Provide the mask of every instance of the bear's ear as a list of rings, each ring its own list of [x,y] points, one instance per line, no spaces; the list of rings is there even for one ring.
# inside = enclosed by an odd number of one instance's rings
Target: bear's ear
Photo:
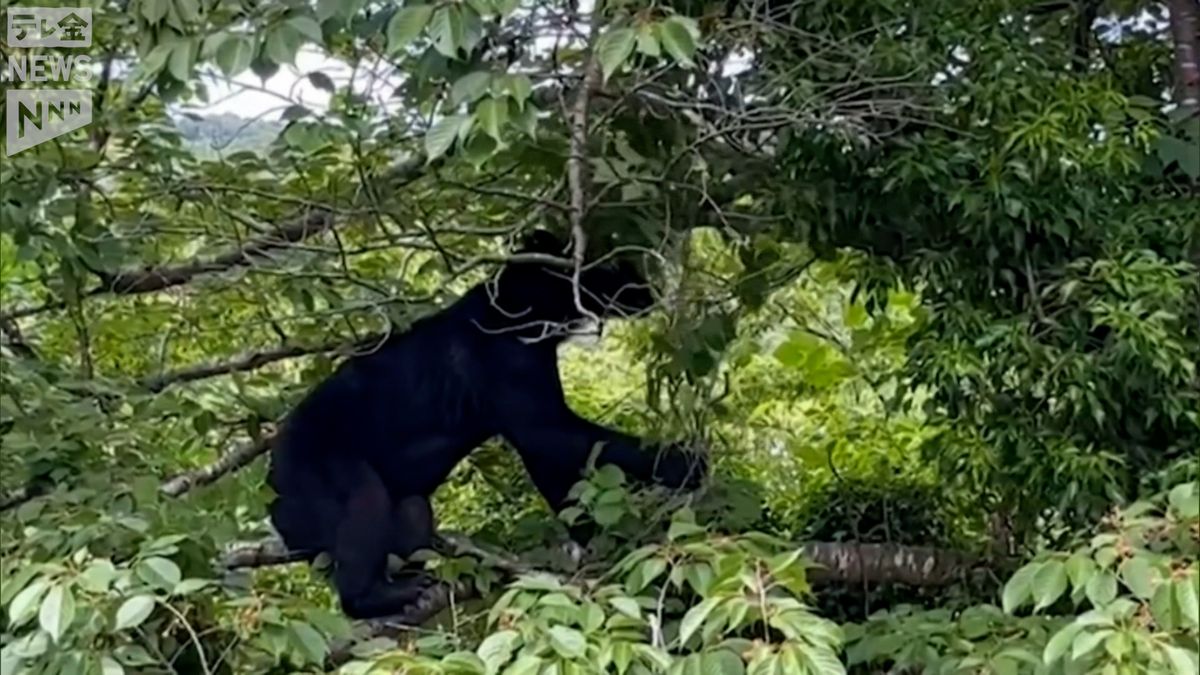
[[[565,255],[567,247],[566,241],[546,230],[536,229],[524,235],[520,240],[517,252],[534,253],[540,253],[558,256]]]

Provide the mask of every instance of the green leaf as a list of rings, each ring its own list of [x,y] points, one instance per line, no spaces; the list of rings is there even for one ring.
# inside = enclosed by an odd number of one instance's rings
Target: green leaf
[[[1188,482],[1175,486],[1169,493],[1169,503],[1179,516],[1185,519],[1194,519],[1200,516],[1200,490],[1195,482]]]
[[[1169,165],[1176,161],[1181,170],[1193,179],[1200,177],[1200,153],[1196,149],[1194,143],[1184,139],[1171,136],[1163,136],[1157,139],[1157,155],[1164,165]]]
[[[479,168],[499,149],[499,143],[490,136],[485,133],[481,134],[474,134],[465,143],[463,147],[463,155],[474,167]]]
[[[507,117],[507,107],[500,100],[493,98],[487,98],[480,101],[475,110],[475,116],[482,130],[497,141],[501,140],[502,129]]]
[[[453,115],[439,119],[427,132],[424,139],[425,152],[429,161],[439,158],[451,148],[458,137],[465,118],[470,119],[470,115]]]
[[[680,624],[679,633],[679,645],[685,646],[688,640],[702,625],[712,611],[722,602],[723,598],[708,598],[689,610],[684,616]]]
[[[299,648],[299,652],[311,663],[318,664],[323,664],[328,652],[328,646],[324,638],[310,624],[303,622],[294,622],[289,625],[292,641]]]
[[[100,658],[101,668],[101,675],[124,675],[125,671],[123,666],[110,656],[104,656]]]
[[[181,82],[188,81],[195,58],[197,43],[192,40],[180,40],[173,45],[168,63],[168,70],[175,79]]]
[[[328,19],[336,17],[344,21],[348,21],[360,12],[366,3],[366,0],[318,0],[316,11],[316,15],[319,21],[323,22]]]
[[[605,33],[598,39],[595,47],[597,60],[600,65],[605,79],[609,78],[628,58],[632,54],[637,36],[632,28],[618,28]]]
[[[696,40],[690,27],[682,17],[672,16],[660,24],[659,32],[663,48],[678,62],[687,67],[694,65],[693,57],[697,49]]]
[[[264,54],[273,62],[281,65],[293,63],[297,52],[301,44],[300,34],[288,24],[284,23],[276,26],[268,31],[264,48]]]
[[[339,7],[342,5],[341,0],[318,0],[315,12],[316,16],[319,21],[323,22],[337,15]]]
[[[390,53],[395,53],[415,40],[429,23],[435,8],[433,4],[405,6],[396,12],[389,22],[386,31],[388,49]]]
[[[497,13],[502,17],[506,17],[514,11],[520,6],[520,0],[493,0],[493,4]]]
[[[101,559],[91,563],[78,578],[78,582],[86,591],[94,593],[105,593],[117,574],[115,566],[108,560]]]
[[[691,522],[688,522],[675,520],[671,522],[668,532],[668,539],[673,541],[685,537],[696,534],[701,534],[707,532],[706,528]]]
[[[197,21],[200,17],[200,9],[198,0],[174,0],[174,5],[180,17],[184,22],[189,23]]]
[[[485,17],[495,13],[494,8],[490,0],[466,0],[469,6],[478,14]]]
[[[1195,653],[1183,648],[1167,645],[1166,644],[1163,648],[1169,662],[1175,675],[1194,675],[1200,668],[1200,660]]]
[[[1017,571],[1004,586],[1002,597],[1002,606],[1004,611],[1010,614],[1028,600],[1033,587],[1033,581],[1042,564],[1038,561],[1024,566]]]
[[[487,91],[492,75],[489,71],[474,71],[457,79],[451,88],[449,99],[450,105],[456,106],[462,103],[472,103],[477,100]]]
[[[11,626],[16,627],[24,624],[36,616],[39,602],[50,587],[49,581],[43,578],[39,578],[26,587],[14,597],[8,609],[8,618]]]
[[[1123,632],[1118,632],[1112,634],[1105,642],[1105,648],[1108,653],[1114,660],[1121,661],[1131,648],[1132,644],[1129,635]]]
[[[570,659],[583,657],[586,649],[586,639],[579,631],[562,625],[558,625],[550,628],[548,632],[550,643],[553,648],[560,656]]]
[[[440,8],[433,14],[429,28],[435,49],[440,53],[450,58],[458,58],[458,51],[467,47],[467,31],[462,11],[458,5],[448,5]]]
[[[1153,594],[1158,581],[1161,577],[1159,573],[1145,556],[1135,555],[1122,563],[1120,567],[1121,580],[1138,598],[1149,599]]]
[[[140,9],[142,15],[150,24],[155,24],[162,20],[167,14],[169,7],[169,0],[141,0]]]
[[[135,628],[148,618],[154,609],[155,599],[149,595],[139,595],[126,600],[117,611],[114,630],[118,631]]]
[[[293,16],[286,21],[299,34],[310,39],[313,43],[323,44],[324,38],[322,30],[317,21],[310,17],[306,16]]]
[[[331,78],[324,72],[314,71],[307,74],[307,78],[314,87],[331,93],[335,91],[335,85]]]
[[[1077,636],[1073,642],[1072,651],[1072,660],[1078,660],[1092,652],[1095,649],[1113,632],[1111,629],[1103,629],[1095,632],[1083,632]]]
[[[177,565],[169,559],[158,557],[151,557],[139,562],[135,568],[138,576],[148,583],[168,591],[174,588],[182,580],[182,575]]]
[[[1067,588],[1067,573],[1063,563],[1056,560],[1051,560],[1044,563],[1033,578],[1032,594],[1036,602],[1034,609],[1036,611],[1043,609],[1054,603]]]
[[[649,22],[638,23],[636,32],[637,44],[637,50],[641,53],[652,58],[658,58],[661,54],[661,46],[658,38],[656,34],[656,24]]]
[[[592,480],[601,488],[610,489],[618,488],[625,483],[625,477],[624,473],[620,468],[613,464],[606,464],[598,468]]]
[[[1050,665],[1059,659],[1065,654],[1072,644],[1075,638],[1082,628],[1080,625],[1073,623],[1065,626],[1052,636],[1047,643],[1043,653],[1043,661],[1046,665]]]
[[[1198,585],[1200,585],[1200,575],[1193,574],[1180,579],[1173,584],[1175,599],[1183,619],[1193,627],[1200,626],[1200,601],[1198,601]]]
[[[621,596],[609,599],[609,602],[618,612],[630,618],[637,619],[641,619],[641,609],[636,600],[625,596]]]
[[[1115,599],[1117,592],[1117,581],[1115,576],[1112,572],[1105,570],[1094,575],[1088,582],[1086,588],[1086,594],[1090,602],[1097,607],[1102,607],[1107,605]]]
[[[1150,603],[1151,613],[1159,627],[1165,630],[1173,630],[1178,626],[1180,614],[1175,603],[1175,596],[1172,585],[1164,583],[1157,586]]]
[[[39,574],[42,570],[41,566],[36,564],[25,564],[14,573],[6,578],[0,581],[0,605],[7,605],[20,591],[24,590],[31,580]]]
[[[546,663],[541,657],[530,655],[524,655],[519,658],[510,665],[503,671],[503,675],[536,675],[542,671],[542,667]]]
[[[607,528],[615,526],[625,514],[626,510],[623,505],[604,504],[596,507],[592,514],[593,518],[598,525]]]
[[[294,104],[287,107],[281,115],[281,120],[286,121],[290,121],[303,118],[311,114],[311,110],[304,106],[299,104]]]
[[[58,642],[74,619],[75,615],[75,600],[69,588],[64,585],[56,585],[49,590],[41,605],[38,614],[40,627],[48,633],[53,641]]]
[[[666,569],[667,564],[665,560],[655,557],[643,561],[630,576],[627,582],[631,587],[632,592],[637,593],[655,581]]]
[[[502,630],[490,635],[482,641],[476,651],[477,656],[482,660],[486,667],[488,673],[494,673],[511,658],[513,652],[521,636],[514,630]]]
[[[523,74],[517,73],[507,75],[502,79],[503,85],[503,92],[512,97],[522,109],[532,93],[532,83],[528,77]]]
[[[217,64],[225,75],[232,77],[246,70],[252,61],[254,53],[254,46],[250,39],[242,36],[236,36],[230,35],[217,48],[215,58]]]
[[[195,578],[191,578],[181,581],[172,591],[172,595],[187,595],[207,587],[211,584],[211,580]]]

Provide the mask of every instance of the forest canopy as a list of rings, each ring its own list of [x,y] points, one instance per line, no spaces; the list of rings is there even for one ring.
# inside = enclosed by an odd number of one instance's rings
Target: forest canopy
[[[783,674],[787,673],[1196,674],[1200,666],[1200,9],[1195,0],[590,0],[110,0],[42,2],[38,6],[92,7],[89,48],[4,47],[5,60],[86,53],[91,77],[26,83],[9,68],[0,84],[6,95],[34,88],[85,89],[92,102],[90,124],[3,158],[0,178],[0,674],[166,673]],[[588,326],[558,354],[567,399],[581,415],[650,439],[686,439],[707,452],[712,474],[697,492],[639,487],[613,466],[594,467],[572,490],[573,506],[556,515],[545,505],[509,446],[493,438],[462,463],[434,496],[439,532],[435,549],[418,554],[441,580],[403,615],[386,621],[348,621],[328,587],[329,560],[297,561],[267,524],[266,458],[287,411],[341,363],[439,311],[510,262],[522,236],[542,227],[573,243],[564,271],[607,246],[645,258],[657,308],[644,318]],[[585,548],[566,546],[568,527],[585,522],[597,532]]]

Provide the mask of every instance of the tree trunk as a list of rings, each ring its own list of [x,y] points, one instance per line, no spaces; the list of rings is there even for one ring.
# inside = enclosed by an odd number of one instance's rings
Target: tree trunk
[[[1174,44],[1174,75],[1175,101],[1185,107],[1200,108],[1200,37],[1197,32],[1200,28],[1200,3],[1195,0],[1167,0],[1170,28]]]

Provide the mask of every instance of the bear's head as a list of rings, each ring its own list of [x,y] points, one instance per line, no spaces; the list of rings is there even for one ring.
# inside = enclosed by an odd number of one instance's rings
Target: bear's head
[[[493,290],[493,303],[509,320],[505,322],[520,326],[521,321],[568,324],[584,319],[632,318],[645,313],[655,305],[655,298],[635,256],[617,253],[589,255],[580,269],[578,303],[573,282],[574,268],[570,239],[539,229],[525,235],[514,250],[515,259],[507,263],[496,280]]]

